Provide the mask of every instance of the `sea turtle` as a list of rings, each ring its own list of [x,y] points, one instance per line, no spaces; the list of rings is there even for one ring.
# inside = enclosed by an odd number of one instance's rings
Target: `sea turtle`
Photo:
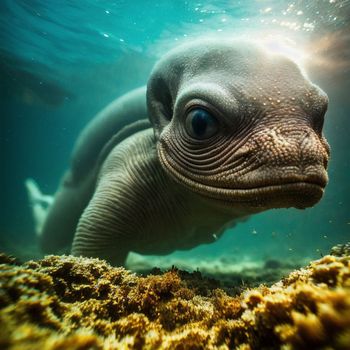
[[[315,205],[322,196],[328,179],[326,170],[329,156],[329,147],[321,132],[328,102],[326,94],[309,80],[297,64],[285,56],[272,52],[253,42],[217,39],[205,39],[186,43],[168,52],[155,66],[150,76],[147,87],[137,89],[119,98],[97,115],[82,132],[74,149],[71,167],[63,178],[40,234],[40,243],[45,252],[54,252],[70,244],[72,254],[103,258],[114,264],[123,264],[129,251],[145,254],[166,254],[178,249],[188,249],[200,244],[214,241],[229,227],[242,218],[272,208],[305,208]]]

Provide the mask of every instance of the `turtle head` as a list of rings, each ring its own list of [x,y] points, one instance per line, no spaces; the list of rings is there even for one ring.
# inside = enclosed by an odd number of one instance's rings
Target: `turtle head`
[[[315,205],[321,198],[328,180],[326,169],[329,157],[329,147],[322,133],[323,124],[328,102],[326,94],[308,79],[297,64],[285,56],[269,52],[256,44],[244,42],[204,40],[187,44],[173,50],[157,63],[151,75],[147,90],[147,100],[150,119],[154,129],[160,162],[167,173],[178,182],[192,191],[213,202],[233,207],[246,206],[259,210],[286,207],[306,208]]]

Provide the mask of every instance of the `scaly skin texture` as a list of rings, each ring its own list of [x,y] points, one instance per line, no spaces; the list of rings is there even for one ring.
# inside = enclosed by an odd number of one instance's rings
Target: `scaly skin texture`
[[[227,200],[231,202],[243,201],[266,208],[279,207],[305,207],[315,204],[320,198],[327,180],[326,168],[330,149],[321,134],[327,103],[327,96],[303,75],[297,65],[285,57],[269,54],[256,47],[238,43],[207,41],[189,45],[169,54],[156,67],[148,85],[148,96],[150,114],[158,139],[158,153],[163,166],[179,181],[205,196]],[[197,140],[188,135],[184,121],[185,113],[193,107],[205,107],[219,119],[221,129],[209,139]],[[172,106],[171,111],[165,106]],[[281,191],[287,194],[281,196]]]
[[[150,77],[147,88],[147,108],[143,89],[123,97],[102,113],[83,132],[74,151],[73,165],[62,184],[48,218],[42,237],[43,247],[53,248],[62,236],[60,247],[67,243],[75,230],[72,249],[73,254],[104,258],[116,264],[122,264],[130,250],[142,253],[163,254],[178,249],[188,249],[198,244],[211,242],[241,217],[273,208],[293,207],[304,208],[312,206],[320,200],[328,180],[326,170],[330,150],[322,134],[323,120],[327,107],[327,97],[322,90],[310,82],[297,65],[286,57],[270,53],[252,43],[204,40],[190,43],[173,50],[157,63]],[[191,114],[199,109],[210,114],[214,132],[198,136],[194,134]],[[148,114],[152,128],[131,122],[143,118]],[[54,229],[67,234],[52,235]],[[122,130],[109,141],[112,135],[124,126]],[[125,125],[129,114],[131,126]]]

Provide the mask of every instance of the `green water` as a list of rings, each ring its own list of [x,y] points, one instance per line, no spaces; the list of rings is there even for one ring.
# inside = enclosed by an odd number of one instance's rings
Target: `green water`
[[[348,242],[350,235],[350,167],[349,158],[350,102],[349,98],[350,84],[350,6],[349,1],[181,1],[82,1],[4,0],[0,2],[1,152],[1,183],[0,244],[3,250],[10,252],[21,252],[25,257],[36,256],[34,225],[23,181],[29,177],[36,179],[44,193],[54,193],[61,175],[68,165],[71,149],[80,130],[105,105],[123,93],[146,83],[153,64],[166,52],[180,43],[199,37],[211,36],[254,39],[266,43],[272,49],[285,52],[301,63],[312,80],[321,86],[330,99],[324,130],[332,151],[329,173],[330,180],[323,199],[313,208],[305,210],[288,209],[274,210],[257,215],[229,230],[215,243],[172,255],[172,259],[204,261],[227,257],[234,263],[270,258],[297,260],[315,258],[327,253],[334,244]]]

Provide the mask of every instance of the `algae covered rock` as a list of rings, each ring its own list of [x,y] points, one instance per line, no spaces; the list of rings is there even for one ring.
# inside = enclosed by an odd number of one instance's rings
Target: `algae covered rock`
[[[237,295],[229,296],[220,288],[218,282],[204,278],[197,272],[190,274],[176,269],[160,274],[140,277],[122,268],[112,267],[102,260],[64,256],[49,256],[41,260],[28,262],[21,265],[16,261],[2,256],[0,268],[0,349],[77,349],[249,349],[350,349],[350,256],[326,256],[304,268],[293,272],[279,282],[269,287],[263,285],[257,288],[246,290]]]
[[[337,256],[349,256],[350,254],[350,242],[343,244],[339,244],[335,246],[331,249],[331,254]]]

